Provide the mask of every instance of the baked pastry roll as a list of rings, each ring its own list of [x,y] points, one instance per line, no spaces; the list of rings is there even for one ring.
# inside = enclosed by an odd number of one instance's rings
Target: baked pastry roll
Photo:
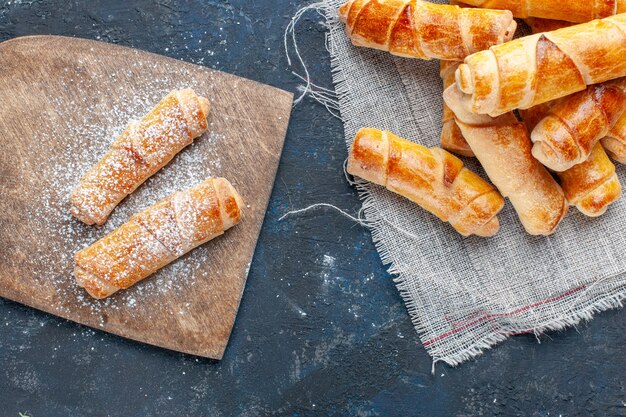
[[[565,28],[551,32],[536,34],[514,40],[504,44],[495,46],[467,57],[456,73],[456,83],[464,94],[463,100],[469,102],[465,107],[476,113],[497,116],[519,108],[524,109],[584,90],[587,86],[626,76],[626,13]]]
[[[454,114],[444,101],[443,108],[441,142],[441,147],[446,150],[467,157],[473,157],[474,155],[469,145],[465,139],[456,123]],[[458,61],[440,61],[440,75],[443,81],[444,90],[455,82],[454,75],[456,70],[461,63]]]
[[[114,208],[140,185],[164,166],[179,152],[207,130],[207,115],[209,111],[209,103],[206,98],[198,96],[190,89],[171,92],[162,100],[139,122],[131,122],[128,127],[112,144],[108,151],[101,160],[82,176],[80,182],[70,195],[71,214],[86,224],[102,225]]]
[[[606,212],[610,204],[618,200],[621,195],[622,186],[616,174],[616,169],[600,143],[596,143],[588,157],[585,161],[557,174],[566,197],[570,204],[577,207],[580,212],[590,217],[598,217]],[[520,112],[528,129],[533,130],[537,124],[543,120],[546,114],[550,112],[551,106],[558,101],[546,103]]]
[[[531,137],[534,144],[532,151],[534,156],[547,167],[557,172],[561,172],[586,161],[597,143],[609,133],[626,109],[626,78],[591,86],[580,92],[549,103],[548,109],[544,116],[532,130]]]
[[[568,21],[573,22],[584,22],[626,12],[626,0],[517,0],[463,0],[463,2],[477,7],[497,9],[504,9],[512,11],[514,16],[520,18],[535,17]]]
[[[618,200],[621,195],[622,187],[616,173],[615,165],[611,162],[601,144],[596,144],[588,159],[584,162],[558,174],[564,192],[571,205],[576,206],[580,212],[591,217],[598,217],[606,212],[610,204]]]
[[[455,84],[444,91],[444,99],[456,116],[458,125],[467,141],[492,182],[505,197],[509,198],[527,232],[533,235],[549,235],[555,232],[568,210],[568,203],[561,188],[547,170],[531,154],[532,143],[525,125],[517,121],[513,113],[507,113],[497,118],[472,113],[463,106],[462,94]]]
[[[407,198],[435,215],[444,222],[448,222],[463,236],[476,235],[486,237],[494,236],[499,229],[499,221],[497,215],[503,207],[505,201],[493,186],[465,167],[460,159],[442,149],[436,148],[429,149],[396,136],[389,132],[368,128],[360,130],[355,138],[350,151],[347,168],[349,173],[385,187],[390,190]]]
[[[626,112],[625,110],[613,125],[606,137],[600,141],[605,150],[615,161],[626,164]],[[525,122],[530,131],[549,113],[551,107],[557,100],[532,107],[532,108],[521,111]],[[572,25],[568,22],[536,18],[529,18],[524,20],[531,28],[533,33],[537,33],[555,30]],[[605,107],[597,103],[594,107]],[[607,115],[607,119],[613,116]],[[562,100],[567,100],[567,98],[563,98]],[[593,86],[587,88],[595,88]]]
[[[460,60],[473,53],[512,39],[517,25],[510,11],[503,11],[461,8],[457,6],[434,4],[419,0],[350,0],[339,8],[340,19],[346,24],[346,31],[354,45],[361,46],[387,51],[393,54],[405,57],[427,59]]]
[[[240,221],[242,201],[240,196],[230,183],[225,178],[211,178],[184,191],[175,193],[143,211],[136,214],[126,223],[90,246],[76,253],[74,274],[79,286],[84,287],[91,296],[99,299],[107,297],[121,289],[127,288],[142,280],[194,248],[220,235]]]

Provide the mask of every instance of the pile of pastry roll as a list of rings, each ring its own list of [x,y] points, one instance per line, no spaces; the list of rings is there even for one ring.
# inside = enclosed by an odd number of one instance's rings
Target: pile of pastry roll
[[[76,254],[74,273],[77,283],[95,298],[105,298],[121,289],[127,288],[150,275],[194,248],[220,235],[240,221],[242,200],[229,181],[223,178],[210,178],[186,190],[177,192],[134,215],[125,224]],[[128,127],[112,144],[101,160],[82,176],[70,199],[72,215],[88,225],[102,225],[116,206],[145,181],[171,161],[174,156],[207,130],[208,100],[195,94],[191,89],[172,92],[162,100],[140,121],[130,123]]]
[[[382,50],[407,58],[440,59],[445,101],[441,147],[428,149],[384,131],[363,128],[357,135],[350,152],[348,172],[381,185],[410,199],[452,226],[463,235],[493,236],[499,229],[498,213],[504,206],[504,197],[509,199],[527,232],[533,235],[549,235],[555,232],[571,204],[587,216],[596,217],[605,213],[609,205],[620,198],[621,188],[614,163],[626,164],[626,0],[463,0],[468,5],[440,5],[417,0],[350,0],[338,10],[353,44]],[[495,187],[464,167],[462,161],[447,151],[464,156],[477,158]],[[535,34],[512,40],[517,26],[514,17],[525,19]]]

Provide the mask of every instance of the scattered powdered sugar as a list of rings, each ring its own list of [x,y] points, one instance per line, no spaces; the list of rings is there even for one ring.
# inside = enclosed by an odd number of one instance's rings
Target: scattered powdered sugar
[[[211,123],[208,131],[183,150],[166,166],[150,178],[117,207],[103,227],[87,226],[70,215],[69,195],[80,179],[107,151],[112,142],[124,131],[131,120],[139,120],[153,108],[156,103],[174,89],[192,88],[199,94],[211,99],[211,92],[194,85],[194,77],[190,73],[186,85],[176,82],[167,77],[153,79],[143,73],[149,64],[139,61],[127,68],[100,73],[84,72],[82,61],[74,68],[65,68],[61,82],[67,86],[68,95],[51,98],[50,109],[69,108],[76,109],[69,114],[57,114],[54,110],[42,111],[44,128],[30,151],[33,155],[50,154],[50,148],[54,149],[54,163],[44,163],[37,167],[41,180],[37,192],[38,202],[30,206],[31,227],[39,239],[55,242],[58,246],[53,250],[37,249],[29,261],[42,280],[51,281],[61,299],[72,297],[78,300],[79,304],[95,312],[103,308],[132,308],[141,303],[142,295],[153,292],[171,293],[193,284],[196,278],[200,279],[208,274],[202,267],[207,254],[206,249],[200,247],[167,266],[150,278],[143,281],[132,291],[122,292],[108,299],[96,301],[76,285],[73,276],[74,256],[79,250],[93,243],[129,220],[132,215],[150,206],[174,192],[185,189],[211,176],[220,176],[221,166],[217,148],[224,139]],[[126,83],[112,83],[108,80],[141,77],[141,93],[129,90]],[[97,91],[96,86],[109,85],[109,91]],[[68,308],[73,303],[59,303],[58,309]],[[173,70],[179,75],[186,70],[178,68]],[[181,314],[189,307],[181,306]]]

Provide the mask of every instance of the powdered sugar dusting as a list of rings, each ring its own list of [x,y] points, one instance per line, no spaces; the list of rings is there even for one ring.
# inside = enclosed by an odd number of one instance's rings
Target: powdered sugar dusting
[[[61,241],[60,246],[53,251],[41,250],[34,254],[29,261],[41,271],[39,280],[53,280],[59,296],[77,298],[80,304],[94,312],[107,308],[132,308],[140,304],[146,294],[157,292],[174,294],[207,275],[201,267],[207,255],[206,248],[200,247],[164,268],[156,274],[136,285],[133,290],[123,291],[109,299],[96,301],[76,285],[72,275],[75,253],[104,236],[127,221],[134,214],[175,192],[189,187],[211,176],[219,176],[222,166],[216,149],[225,138],[210,122],[208,131],[183,150],[165,167],[150,178],[115,209],[103,227],[86,226],[69,215],[69,196],[83,174],[105,154],[113,141],[124,131],[131,120],[139,120],[153,108],[156,103],[174,89],[193,88],[198,95],[205,96],[211,101],[212,91],[196,86],[193,75],[189,74],[184,85],[166,77],[155,79],[142,76],[141,94],[128,90],[127,83],[103,83],[111,87],[109,91],[94,91],[94,86],[103,84],[102,78],[109,80],[140,77],[149,64],[139,61],[129,67],[98,74],[83,71],[83,62],[79,62],[75,68],[66,67],[61,82],[85,94],[50,98],[53,107],[67,108],[68,102],[76,110],[71,114],[51,114],[43,115],[47,122],[36,143],[30,150],[34,155],[51,146],[55,146],[56,160],[54,164],[42,164],[39,168],[43,184],[37,203],[30,206],[33,230],[42,240]],[[176,67],[177,78],[187,70]],[[180,314],[188,309],[183,304]],[[67,307],[59,305],[59,311]]]

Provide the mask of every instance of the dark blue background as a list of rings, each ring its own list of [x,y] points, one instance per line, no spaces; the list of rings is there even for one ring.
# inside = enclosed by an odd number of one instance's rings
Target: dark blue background
[[[379,259],[367,231],[332,212],[323,210],[278,223],[283,212],[318,202],[332,203],[354,213],[361,207],[354,190],[347,185],[341,168],[346,155],[341,124],[316,103],[306,100],[294,109],[277,179],[230,344],[222,362],[201,359],[129,341],[97,331],[0,299],[0,415],[15,417],[20,411],[35,417],[106,416],[315,416],[453,416],[499,415],[552,416],[626,416],[625,365],[626,315],[619,311],[606,312],[587,325],[542,337],[540,345],[533,336],[518,336],[457,370],[438,364],[435,377],[431,375],[431,361],[419,341],[395,287]],[[307,2],[297,0],[113,1],[13,1],[0,5],[0,40],[31,34],[57,34],[96,39],[146,50],[223,70],[292,91],[299,82],[289,72],[282,48],[282,33],[291,16]],[[330,86],[329,60],[324,45],[324,30],[314,12],[299,26],[299,38],[314,81]]]

